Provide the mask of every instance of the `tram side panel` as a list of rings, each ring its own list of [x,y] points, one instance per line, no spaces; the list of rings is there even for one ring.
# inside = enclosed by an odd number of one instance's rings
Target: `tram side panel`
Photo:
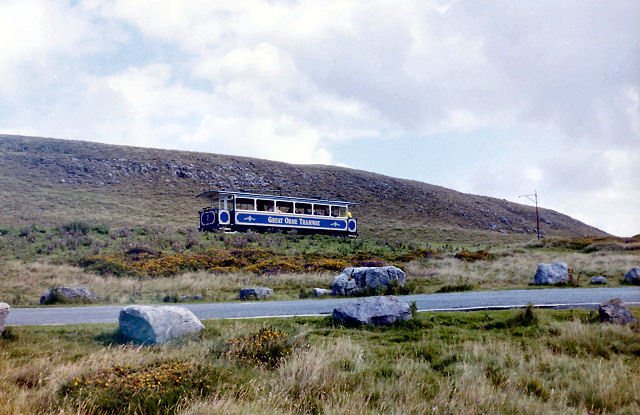
[[[268,214],[257,212],[242,212],[213,209],[200,211],[200,231],[230,230],[243,231],[250,229],[258,231],[264,231],[268,229],[296,230],[305,233],[318,233],[337,234],[357,236],[357,220],[353,218],[319,217],[304,217],[282,214]]]

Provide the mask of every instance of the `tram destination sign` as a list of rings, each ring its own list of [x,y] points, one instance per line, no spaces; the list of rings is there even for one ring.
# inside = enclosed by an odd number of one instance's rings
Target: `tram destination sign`
[[[267,214],[252,212],[250,213],[236,213],[235,220],[236,225],[265,226],[281,227],[302,228],[336,230],[347,230],[347,218],[323,217],[301,217],[290,215]]]

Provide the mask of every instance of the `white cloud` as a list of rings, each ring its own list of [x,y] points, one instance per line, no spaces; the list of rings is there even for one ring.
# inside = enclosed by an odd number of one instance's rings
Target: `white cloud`
[[[623,228],[625,223],[640,223],[633,214],[604,215],[638,196],[637,174],[625,166],[640,158],[640,36],[637,30],[640,8],[637,2],[540,1],[530,5],[512,1],[466,2],[305,1],[301,2],[251,0],[247,2],[193,0],[104,2],[91,0],[69,3],[0,0],[0,111],[0,127],[8,131],[140,145],[227,153],[304,163],[346,162],[328,151],[332,144],[374,137],[388,138],[388,150],[398,136],[431,141],[436,134],[446,149],[446,134],[475,137],[493,134],[509,137],[497,143],[491,160],[478,160],[468,148],[450,148],[464,167],[453,173],[462,190],[510,198],[538,187],[552,206],[611,230]],[[384,151],[370,156],[373,165],[386,161]]]
[[[44,76],[55,80],[57,67],[53,59],[59,57],[77,57],[97,49],[100,40],[92,33],[90,23],[80,11],[64,4],[37,0],[11,0],[0,2],[0,81],[0,92],[14,97],[21,92],[29,81],[30,76]]]

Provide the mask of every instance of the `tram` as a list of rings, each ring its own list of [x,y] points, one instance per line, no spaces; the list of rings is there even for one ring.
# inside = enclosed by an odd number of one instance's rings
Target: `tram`
[[[238,191],[210,190],[195,196],[209,201],[209,206],[200,211],[200,231],[225,231],[229,232],[253,230],[258,231],[289,231],[294,229],[301,233],[317,233],[358,237],[357,220],[352,217],[349,207],[357,204],[352,202],[283,196],[279,196]]]

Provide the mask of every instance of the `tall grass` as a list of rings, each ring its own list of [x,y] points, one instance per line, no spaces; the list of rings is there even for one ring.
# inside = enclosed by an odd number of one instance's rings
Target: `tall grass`
[[[275,290],[271,299],[293,299],[308,295],[313,287],[329,288],[342,266],[357,265],[348,261],[331,271],[315,272],[291,272],[280,274],[261,274],[249,272],[210,272],[206,271],[186,272],[167,277],[155,278],[143,275],[129,276],[98,275],[76,266],[55,263],[42,259],[35,262],[24,262],[17,260],[0,261],[0,299],[14,305],[36,305],[44,290],[56,286],[86,286],[99,297],[99,303],[113,304],[161,302],[165,297],[178,299],[182,296],[199,295],[206,301],[235,301],[240,289],[249,286],[267,286]],[[493,260],[468,262],[457,259],[451,254],[418,259],[396,264],[406,271],[408,289],[413,293],[427,293],[473,289],[495,289],[528,288],[539,262],[565,261],[580,278],[580,285],[588,286],[589,276],[604,275],[608,277],[610,286],[620,285],[624,275],[629,269],[640,264],[640,256],[635,252],[615,253],[581,253],[513,250],[498,252]]]
[[[156,362],[179,361],[212,368],[213,372],[203,372],[215,385],[215,391],[204,394],[182,391],[163,413],[190,414],[228,413],[235,414],[339,414],[421,414],[425,413],[452,414],[534,414],[547,413],[570,414],[635,414],[640,408],[640,362],[637,353],[640,348],[640,326],[615,326],[592,322],[588,310],[535,310],[533,319],[524,319],[525,310],[464,313],[418,313],[415,324],[379,328],[365,327],[357,328],[335,327],[324,318],[273,319],[267,322],[256,320],[206,321],[204,333],[163,346],[134,346],[114,344],[115,325],[95,325],[60,327],[14,327],[12,339],[0,339],[0,413],[91,414],[105,413],[102,395],[89,393],[80,401],[60,393],[75,378],[90,377],[120,366],[128,367],[135,377],[146,373]],[[268,324],[285,333],[299,345],[276,369],[251,364],[227,354],[213,354],[209,352],[237,337],[247,338]]]

